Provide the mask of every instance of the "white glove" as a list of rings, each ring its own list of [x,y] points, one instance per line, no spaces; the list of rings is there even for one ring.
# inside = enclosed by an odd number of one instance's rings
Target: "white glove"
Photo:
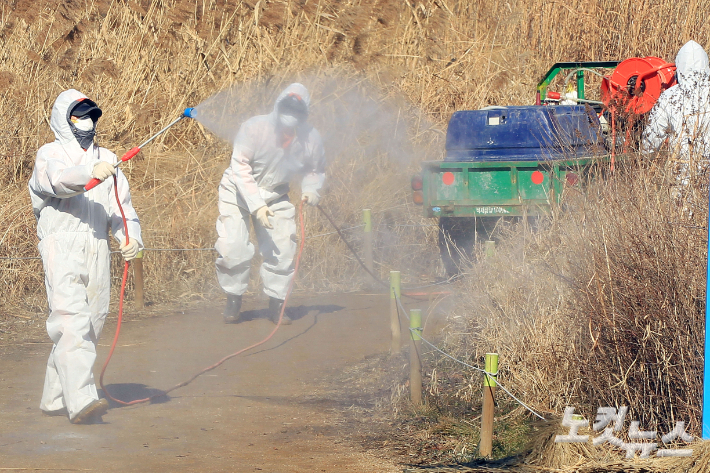
[[[93,168],[92,177],[101,181],[103,181],[117,172],[114,166],[104,161],[99,161]]]
[[[314,206],[318,205],[318,204],[320,200],[320,196],[313,192],[305,192],[303,193],[302,194],[302,201],[305,202],[310,205]]]
[[[139,246],[138,242],[134,239],[130,239],[127,245],[124,239],[124,242],[120,247],[121,252],[123,257],[124,257],[125,261],[129,261],[135,258],[139,251]]]
[[[255,216],[262,226],[269,229],[274,229],[268,219],[269,216],[274,216],[274,213],[266,205],[261,207],[256,211]]]

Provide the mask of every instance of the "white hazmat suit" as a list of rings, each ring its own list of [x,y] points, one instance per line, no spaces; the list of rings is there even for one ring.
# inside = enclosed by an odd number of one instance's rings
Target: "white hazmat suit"
[[[671,154],[671,159],[676,165],[676,175],[681,185],[687,185],[689,177],[695,170],[702,171],[707,165],[707,161],[710,156],[710,67],[707,54],[699,44],[690,40],[679,50],[675,61],[678,84],[664,91],[650,113],[648,122],[643,134],[642,149],[645,153],[657,152],[666,143]]]
[[[309,107],[310,103],[309,93],[303,85],[296,83],[290,85],[278,96],[273,113],[253,117],[243,123],[235,139],[230,167],[224,173],[219,188],[219,217],[216,224],[218,238],[214,248],[220,253],[215,263],[219,284],[226,293],[233,296],[241,296],[247,289],[254,248],[249,239],[249,219],[253,222],[255,233],[263,260],[260,273],[265,293],[272,298],[283,300],[293,277],[296,240],[295,207],[288,201],[289,181],[297,175],[303,175],[301,186],[302,194],[309,194],[317,199],[324,182],[325,161],[322,140],[317,130],[303,120],[297,125],[291,137],[279,117],[278,108],[280,102],[290,95],[295,95]],[[273,228],[264,225],[254,216],[265,205],[274,215],[268,219]]]
[[[122,218],[115,199],[113,179],[107,179],[88,192],[79,193],[91,179],[94,166],[101,160],[115,165],[117,158],[111,151],[91,143],[86,150],[81,147],[70,125],[70,112],[87,97],[74,89],[61,92],[55,102],[52,110],[50,126],[57,140],[39,148],[29,187],[34,213],[37,219],[38,246],[45,272],[45,281],[50,314],[46,323],[48,333],[54,344],[48,361],[43,393],[40,408],[47,413],[62,411],[65,407],[71,420],[85,407],[99,399],[92,371],[96,356],[96,347],[109,307],[110,297],[109,246],[108,242],[109,228],[120,243],[125,240]],[[118,193],[127,219],[129,238],[134,239],[142,246],[140,225],[131,201],[128,184],[124,175],[117,171]]]

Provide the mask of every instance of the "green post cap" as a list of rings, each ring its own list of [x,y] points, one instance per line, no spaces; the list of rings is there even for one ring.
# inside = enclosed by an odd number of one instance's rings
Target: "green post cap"
[[[371,210],[372,209],[363,209],[363,214],[364,232],[372,232]]]
[[[401,298],[400,277],[400,271],[390,271],[390,291],[391,299]]]
[[[496,374],[493,376],[489,376],[488,374],[484,374],[484,387],[495,387],[498,369],[498,353],[486,353],[485,358],[485,372],[490,373]]]
[[[422,313],[421,309],[410,309],[410,332],[412,340],[416,341],[421,340],[422,326]]]
[[[491,240],[487,240],[486,242],[485,240],[485,256],[487,257],[491,257],[495,255],[495,241]]]

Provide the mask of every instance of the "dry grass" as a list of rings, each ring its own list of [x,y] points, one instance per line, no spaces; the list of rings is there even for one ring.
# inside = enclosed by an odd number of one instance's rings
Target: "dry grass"
[[[593,419],[599,406],[629,406],[625,429],[633,419],[641,422],[641,430],[657,430],[659,437],[673,429],[677,421],[684,421],[689,432],[699,436],[702,383],[702,344],[706,259],[707,175],[699,171],[679,197],[674,174],[664,165],[665,157],[637,158],[630,156],[616,172],[581,189],[567,187],[562,208],[542,221],[535,232],[521,226],[512,227],[495,255],[471,266],[467,278],[459,283],[460,294],[444,343],[456,356],[482,367],[485,352],[500,353],[500,381],[544,416],[553,416],[572,405],[588,419]],[[459,403],[476,405],[480,398],[480,376],[433,355],[429,365],[429,403],[463,418],[472,419],[478,412],[461,410]],[[548,468],[575,465],[621,460],[610,446],[596,449],[549,444],[540,456]],[[518,407],[512,415],[526,415],[522,407],[500,405],[501,416]],[[503,392],[498,399],[508,401]]]
[[[690,445],[683,445],[678,448],[689,448],[693,450],[691,455],[687,457],[657,457],[653,455],[646,459],[626,460],[624,451],[614,448],[607,444],[594,447],[591,443],[586,444],[554,443],[554,434],[568,434],[565,429],[560,428],[557,432],[553,432],[535,447],[526,458],[525,465],[529,467],[531,472],[581,473],[604,472],[630,472],[665,473],[669,472],[688,473],[706,473],[710,468],[709,458],[710,454],[710,442],[695,442]],[[580,429],[580,434],[593,436],[594,432],[590,429]]]
[[[328,204],[343,223],[357,224],[363,206],[380,212],[381,223],[425,223],[407,201],[407,178],[420,159],[441,157],[441,133],[451,111],[493,103],[530,103],[537,76],[553,61],[561,59],[605,59],[652,53],[670,57],[689,31],[699,31],[696,40],[707,34],[700,6],[651,4],[632,20],[621,14],[623,6],[574,2],[551,5],[442,2],[401,3],[370,0],[356,3],[279,1],[135,2],[76,2],[18,0],[0,7],[0,38],[4,55],[0,78],[5,92],[0,101],[0,122],[5,138],[0,144],[5,163],[0,169],[6,201],[21,213],[17,221],[3,217],[0,230],[7,232],[2,255],[34,256],[33,224],[24,189],[38,147],[52,138],[46,120],[52,103],[59,91],[72,86],[95,98],[106,111],[99,130],[101,144],[121,153],[178,115],[185,106],[196,104],[235,83],[260,83],[272,97],[286,77],[311,77],[316,87],[326,78],[345,78],[341,91],[364,80],[388,110],[383,116],[402,118],[415,150],[404,163],[392,159],[386,146],[345,150],[329,147],[331,188]],[[127,167],[150,247],[207,247],[212,246],[215,190],[221,169],[227,166],[229,150],[194,123],[182,124]],[[149,297],[159,302],[173,296],[197,297],[214,291],[210,252],[150,255]],[[305,261],[303,288],[347,288],[341,278],[355,267],[332,236],[314,244],[318,261]],[[12,296],[4,299],[5,306],[37,312],[44,306],[37,261],[4,262],[5,282]],[[404,230],[389,227],[381,245],[418,244],[413,273],[435,273],[432,232],[391,240]],[[399,252],[379,254],[383,272],[406,261]],[[179,177],[160,170],[169,162],[178,163]],[[316,221],[309,231],[322,234],[323,222]],[[649,34],[649,23],[665,34]],[[674,36],[667,34],[678,24],[684,25]],[[651,40],[639,43],[641,33]]]
[[[604,60],[653,54],[671,60],[682,43],[691,38],[707,45],[710,34],[703,2],[624,2],[567,0],[563,2],[496,2],[363,0],[358,2],[187,0],[146,1],[18,0],[0,4],[0,42],[3,54],[0,76],[1,183],[0,256],[36,257],[35,227],[26,188],[37,148],[52,138],[47,121],[53,100],[64,88],[75,87],[98,101],[105,112],[98,131],[101,144],[120,153],[168,123],[184,109],[238,83],[249,112],[265,112],[261,98],[273,97],[287,79],[299,78],[312,88],[316,107],[312,118],[327,138],[330,188],[324,204],[346,226],[359,224],[361,208],[372,208],[378,230],[378,270],[401,269],[409,280],[430,279],[437,275],[435,228],[397,226],[430,224],[408,200],[408,179],[420,160],[441,158],[444,126],[452,111],[494,104],[532,103],[535,83],[551,63],[561,60]],[[461,284],[460,304],[453,314],[449,346],[475,362],[489,349],[502,353],[502,376],[515,391],[540,410],[559,412],[570,403],[593,409],[603,404],[628,404],[646,429],[684,419],[697,432],[699,362],[705,227],[703,198],[692,199],[692,212],[682,212],[674,202],[661,158],[591,187],[587,194],[565,196],[571,211],[557,214],[539,234],[514,230],[495,258],[475,266],[473,275]],[[217,183],[229,160],[229,148],[195,122],[183,122],[125,167],[143,224],[145,244],[152,248],[205,248],[214,245]],[[200,299],[219,294],[213,273],[214,254],[208,251],[147,253],[147,297],[154,302]],[[309,239],[299,287],[313,291],[351,288],[356,265],[333,234]],[[4,293],[1,318],[23,310],[41,321],[46,306],[40,262],[33,260],[0,260]],[[350,115],[356,126],[335,119],[353,97],[366,97],[364,113]],[[460,376],[453,395],[467,401],[476,394],[465,383],[470,377],[447,368],[447,376]],[[307,234],[316,235],[332,231],[321,216],[307,212]],[[401,122],[405,135],[388,147],[392,124]],[[364,118],[374,111],[388,126]],[[695,186],[693,191],[706,196],[707,189]]]
[[[62,2],[41,2],[33,5],[5,5],[0,24],[5,59],[0,77],[7,90],[0,102],[6,139],[0,144],[7,164],[0,169],[7,203],[2,220],[3,256],[36,257],[34,224],[25,187],[37,148],[52,138],[46,122],[54,98],[62,90],[73,86],[99,101],[105,112],[98,129],[101,144],[120,153],[162,127],[188,105],[194,105],[235,83],[241,102],[240,118],[268,111],[277,92],[292,78],[305,81],[314,91],[314,122],[324,134],[328,148],[330,196],[326,204],[338,221],[348,226],[360,224],[362,208],[372,208],[380,234],[381,268],[385,275],[391,265],[414,270],[417,276],[437,261],[430,244],[432,232],[414,234],[392,224],[423,223],[418,211],[408,200],[407,181],[425,155],[420,143],[438,144],[442,131],[430,131],[432,123],[415,110],[392,85],[380,82],[378,69],[370,75],[356,69],[346,54],[339,53],[340,35],[333,32],[333,9],[324,5],[302,8],[295,4],[206,3],[196,7],[188,2],[144,3],[86,3],[66,8]],[[129,176],[148,248],[210,248],[215,241],[216,186],[229,161],[229,147],[196,123],[184,122],[123,169]],[[155,301],[199,299],[218,292],[213,275],[214,254],[209,251],[147,253],[146,262],[148,299]],[[334,235],[313,238],[304,262],[301,289],[351,289],[350,275],[356,267]],[[41,313],[45,305],[40,262],[33,260],[3,260],[4,282],[9,289],[2,303],[8,310]],[[420,265],[403,264],[404,255],[392,249],[403,237],[421,252]],[[322,219],[309,211],[307,233],[314,235],[331,232]],[[397,144],[403,144],[407,133],[413,134],[405,147],[394,150],[387,140],[400,119]],[[361,106],[349,115],[352,121],[334,120],[342,106]],[[357,17],[349,28],[362,28],[362,18]]]

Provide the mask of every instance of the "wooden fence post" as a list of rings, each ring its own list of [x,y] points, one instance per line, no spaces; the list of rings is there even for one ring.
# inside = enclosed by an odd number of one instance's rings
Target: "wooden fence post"
[[[134,276],[135,294],[135,304],[137,309],[144,309],[144,289],[143,266],[143,250],[140,250],[132,262]]]
[[[391,344],[390,353],[395,354],[399,352],[401,347],[401,333],[398,312],[398,304],[397,299],[401,298],[400,279],[400,271],[390,271],[390,312],[391,334]]]
[[[422,314],[421,309],[412,309],[410,312],[410,353],[409,357],[410,367],[410,399],[413,404],[418,405],[422,405],[422,369],[420,355],[422,324]]]
[[[479,452],[482,457],[487,457],[491,455],[492,451],[493,419],[494,421],[494,396],[498,367],[498,353],[487,353],[485,356],[485,369],[486,373],[491,373],[495,376],[490,376],[484,373],[483,394],[483,398],[481,436],[479,448]]]

